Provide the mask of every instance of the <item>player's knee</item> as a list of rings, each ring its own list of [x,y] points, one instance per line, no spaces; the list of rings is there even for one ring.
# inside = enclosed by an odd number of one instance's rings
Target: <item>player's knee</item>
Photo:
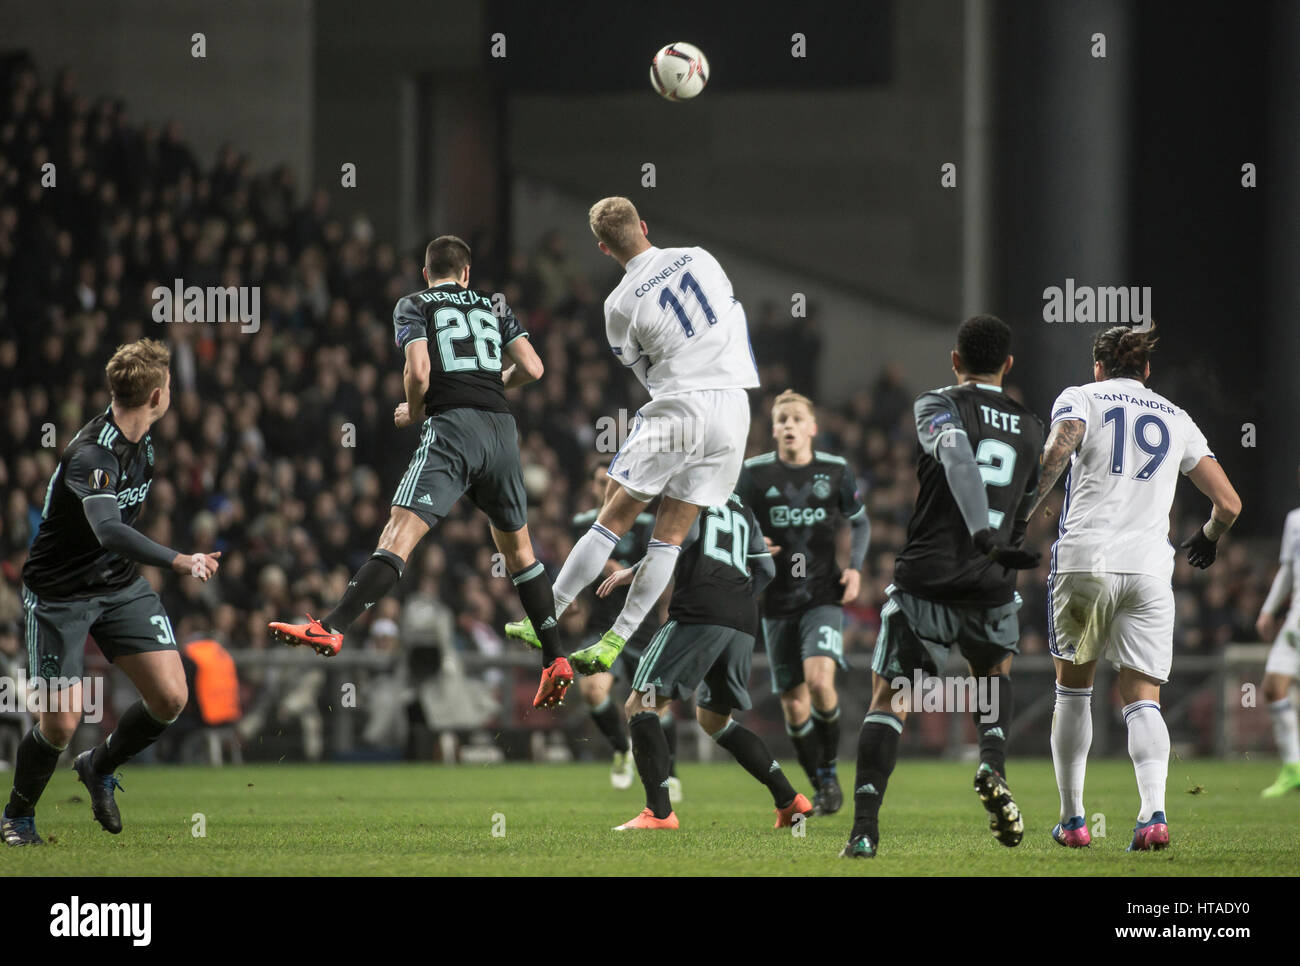
[[[634,715],[642,712],[655,710],[654,702],[648,699],[648,696],[642,692],[633,691],[629,696],[625,704],[625,711],[629,722]]]
[[[794,722],[798,723],[803,721],[810,715],[810,702],[806,693],[786,692],[781,694],[780,698],[785,719],[789,722]]]
[[[600,679],[599,675],[579,677],[579,690],[584,700],[593,705],[599,705],[607,699],[610,691],[610,687],[608,682]]]
[[[47,714],[41,716],[39,727],[41,736],[45,739],[48,744],[58,748],[65,748],[71,743],[79,723],[79,716],[66,714]]]
[[[837,697],[833,674],[824,674],[808,681],[809,691],[813,705],[822,708],[829,708],[836,703]]]
[[[1292,680],[1278,675],[1267,674],[1262,683],[1262,691],[1265,698],[1270,703],[1282,700],[1289,695]]]
[[[170,723],[180,716],[188,702],[188,694],[186,688],[173,686],[163,689],[146,702],[146,706],[151,716],[161,723]]]
[[[724,727],[729,719],[729,715],[722,715],[718,713],[696,705],[696,720],[705,733],[711,737]]]

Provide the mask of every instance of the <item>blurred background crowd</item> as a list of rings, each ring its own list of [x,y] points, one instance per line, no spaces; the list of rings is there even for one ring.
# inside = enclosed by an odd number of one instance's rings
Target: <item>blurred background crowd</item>
[[[102,368],[115,346],[147,336],[165,340],[172,350],[173,407],[152,431],[158,464],[141,528],[155,541],[186,551],[223,551],[220,574],[207,584],[151,570],[180,639],[212,637],[237,654],[268,649],[267,621],[327,611],[374,545],[418,433],[393,428],[392,408],[403,399],[400,355],[393,343],[391,308],[400,296],[420,288],[422,249],[403,251],[375,236],[365,219],[336,219],[328,190],[300,187],[286,168],[263,170],[230,145],[210,163],[195,156],[179,127],[132,123],[122,103],[83,97],[65,74],[42,80],[22,58],[4,63],[0,125],[0,511],[0,649],[21,663],[19,575],[58,456],[80,426],[109,403]],[[585,277],[556,234],[528,250],[499,251],[494,237],[468,237],[476,255],[472,286],[504,294],[546,363],[544,380],[509,395],[519,427],[536,554],[554,573],[572,545],[572,515],[594,505],[588,481],[606,419],[627,421],[645,396],[614,361],[603,342],[602,300],[617,276]],[[791,319],[772,303],[747,306],[763,389],[754,393],[748,456],[770,448],[769,401],[788,386],[819,402],[820,448],[844,455],[854,468],[872,521],[872,546],[860,596],[846,611],[845,651],[860,669],[867,665],[895,552],[901,547],[916,489],[911,401],[924,388],[888,359],[853,358],[862,386],[846,400],[820,399],[816,377],[822,346],[815,317]],[[520,613],[513,586],[495,560],[486,520],[465,501],[419,547],[398,590],[359,623],[347,646],[392,655],[424,651],[434,671],[452,672],[463,655],[501,656],[508,650],[500,626]],[[1277,545],[1229,538],[1217,566],[1203,573],[1177,563],[1177,654],[1211,653],[1232,641],[1250,641]],[[239,669],[246,739],[290,706],[310,756],[321,755],[321,721],[333,701],[318,663],[286,668],[250,662]],[[424,711],[483,724],[523,715],[536,671],[482,670],[470,660]],[[197,286],[258,286],[261,316],[255,332],[232,322],[154,323],[152,290],[180,279]],[[408,661],[393,661],[391,722],[375,707],[360,744],[393,745],[414,686]],[[1046,552],[1042,569],[1022,576],[1022,653],[1045,653]],[[1185,485],[1174,510],[1174,536],[1190,533],[1206,516],[1206,505]],[[1028,540],[1045,552],[1055,531],[1059,491],[1033,522]],[[583,632],[580,606],[563,620],[574,646]],[[758,703],[771,728],[780,728],[775,707]],[[754,675],[756,697],[768,691],[765,675]],[[866,688],[860,672],[847,687]]]

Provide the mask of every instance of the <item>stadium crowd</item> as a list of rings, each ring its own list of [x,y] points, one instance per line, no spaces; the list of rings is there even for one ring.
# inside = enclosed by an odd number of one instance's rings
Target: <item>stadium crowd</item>
[[[116,345],[148,336],[165,340],[172,350],[173,404],[152,432],[158,458],[143,527],[151,539],[184,550],[222,550],[221,573],[207,584],[152,571],[180,639],[202,633],[235,650],[267,648],[267,621],[326,611],[376,542],[395,486],[415,445],[416,429],[394,429],[391,410],[404,397],[390,314],[396,298],[419,288],[422,249],[402,250],[375,236],[366,220],[337,218],[328,190],[303,191],[287,167],[264,170],[229,145],[210,164],[194,155],[178,126],[132,122],[121,102],[85,98],[66,71],[43,85],[29,61],[9,58],[0,99],[0,376],[4,405],[0,452],[0,622],[15,641],[20,566],[40,521],[46,486],[61,450],[90,415],[109,404],[102,368]],[[535,549],[547,567],[557,569],[571,546],[570,517],[591,505],[587,476],[601,452],[603,418],[625,421],[645,396],[604,349],[601,303],[613,277],[587,278],[555,235],[534,248],[495,259],[493,238],[475,237],[474,287],[504,293],[547,365],[543,381],[510,394],[520,432]],[[754,393],[749,455],[771,448],[766,410],[777,391],[793,387],[821,402],[819,448],[845,455],[856,470],[873,525],[868,575],[845,620],[845,647],[854,663],[865,665],[916,490],[911,400],[920,387],[890,363],[848,400],[818,399],[819,341],[815,319],[782,319],[773,305],[755,305],[749,317],[764,389]],[[504,653],[501,625],[521,613],[511,583],[494,559],[486,521],[464,501],[417,551],[396,594],[374,608],[349,646],[431,645],[452,653]],[[1229,540],[1218,565],[1205,573],[1177,564],[1177,653],[1208,652],[1233,640],[1250,640],[1274,553],[1251,554],[1245,541]],[[257,287],[261,299],[256,332],[236,322],[155,322],[153,289],[187,285]],[[1023,653],[1046,651],[1046,553],[1041,570],[1021,577]],[[269,714],[270,672],[252,671],[244,679],[246,707]],[[1059,492],[1033,523],[1028,540],[1045,552],[1054,532]],[[1191,532],[1206,512],[1185,493],[1175,508],[1175,533]],[[498,701],[516,701],[505,676],[472,675]],[[574,607],[563,621],[575,644],[584,614]]]

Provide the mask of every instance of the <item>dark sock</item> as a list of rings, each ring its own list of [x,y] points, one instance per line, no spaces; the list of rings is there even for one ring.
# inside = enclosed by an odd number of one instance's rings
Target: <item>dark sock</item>
[[[902,724],[898,718],[884,712],[871,712],[866,717],[860,732],[854,795],[854,819],[851,837],[866,834],[874,844],[879,842],[878,817],[889,777],[896,765]]]
[[[787,722],[786,729],[794,746],[798,760],[814,789],[818,788],[818,777],[817,772],[823,758],[821,737],[817,734],[813,719],[809,718],[799,725],[793,725]]]
[[[676,720],[670,709],[659,716],[661,724],[669,749],[669,775],[675,777],[677,773],[676,769],[678,745],[678,730]]]
[[[544,667],[549,667],[562,653],[554,607],[552,583],[541,562],[536,562],[520,573],[511,575],[524,610],[541,644]]]
[[[820,767],[834,770],[836,762],[840,737],[840,709],[838,705],[828,711],[821,711],[814,706],[811,711],[811,719],[814,725],[814,730],[822,744]]]
[[[1006,746],[1014,711],[1014,701],[1011,679],[1004,674],[990,679],[990,699],[997,711],[996,717],[989,721],[980,720],[983,716],[978,709],[973,713],[976,729],[979,736],[979,751],[981,763],[986,763],[1005,778],[1006,774]]]
[[[627,752],[631,746],[627,737],[622,728],[622,717],[617,706],[610,698],[606,698],[604,702],[598,706],[592,708],[590,713],[594,722],[616,752]]]
[[[793,802],[796,793],[777,762],[772,756],[760,737],[731,719],[713,737],[715,742],[730,753],[753,777],[769,789],[776,807],[785,808]]]
[[[56,768],[62,749],[54,747],[34,726],[20,742],[16,752],[13,787],[8,805],[5,811],[10,817],[20,817],[34,814],[35,807]]]
[[[104,775],[111,774],[121,765],[151,745],[162,735],[169,723],[160,722],[150,714],[142,700],[138,700],[123,713],[116,728],[103,743],[95,748],[91,760],[92,768],[97,774]]]
[[[357,572],[349,583],[342,598],[322,623],[333,631],[345,633],[361,614],[387,594],[399,580],[405,563],[401,558],[387,550],[376,550]]]
[[[628,722],[635,762],[646,793],[646,804],[656,818],[666,818],[671,812],[667,782],[669,774],[669,750],[666,738],[657,714],[652,709],[635,714]]]

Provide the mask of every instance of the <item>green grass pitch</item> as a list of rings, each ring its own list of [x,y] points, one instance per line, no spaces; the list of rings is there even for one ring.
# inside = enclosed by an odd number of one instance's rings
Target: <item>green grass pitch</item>
[[[849,812],[808,822],[802,838],[774,828],[769,796],[734,763],[688,764],[681,767],[685,800],[676,808],[683,827],[677,832],[612,833],[611,827],[633,817],[642,807],[641,786],[615,792],[602,765],[264,765],[217,768],[126,767],[121,776],[127,791],[117,793],[126,828],[116,837],[93,823],[85,793],[68,769],[56,773],[39,808],[37,826],[50,843],[44,848],[0,849],[0,873],[7,875],[654,875],[1294,875],[1300,868],[1300,794],[1266,802],[1258,796],[1277,771],[1274,762],[1171,761],[1168,807],[1173,845],[1162,853],[1125,854],[1138,802],[1131,765],[1125,758],[1089,764],[1089,815],[1104,814],[1106,834],[1088,850],[1066,851],[1048,838],[1057,816],[1057,797],[1050,760],[1011,760],[1010,783],[1026,817],[1026,837],[1015,850],[995,843],[971,784],[973,765],[905,759],[891,779],[882,816],[882,853],[876,860],[850,862],[836,858],[851,823]],[[798,788],[806,784],[793,761],[785,766]],[[852,771],[851,762],[843,764],[847,794]]]

